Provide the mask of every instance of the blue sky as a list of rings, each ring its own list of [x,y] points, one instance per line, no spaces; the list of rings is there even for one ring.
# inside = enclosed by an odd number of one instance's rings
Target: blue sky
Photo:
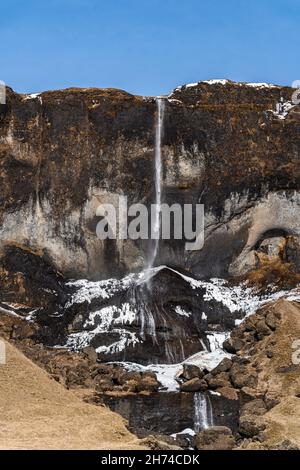
[[[86,87],[117,87],[137,94],[154,95],[166,93],[178,85],[213,78],[228,78],[239,81],[263,81],[289,85],[295,80],[300,78],[299,56],[300,36],[300,0],[117,0],[10,0],[6,2],[2,0],[0,7],[0,27],[1,53],[0,78],[18,92],[32,92],[73,86]]]

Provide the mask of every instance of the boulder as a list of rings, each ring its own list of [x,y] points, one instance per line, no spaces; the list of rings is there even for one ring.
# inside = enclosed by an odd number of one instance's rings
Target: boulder
[[[195,445],[198,450],[231,450],[235,445],[235,440],[231,430],[224,426],[215,426],[210,428],[205,429],[198,434],[195,439]]]
[[[130,379],[132,380],[128,380],[122,387],[124,391],[136,393],[138,392],[140,385],[140,380]]]
[[[160,384],[157,380],[156,377],[151,377],[153,376],[146,375],[145,377],[144,375],[138,383],[137,390],[139,392],[143,391],[154,392],[158,391]]]
[[[237,390],[232,387],[229,387],[228,386],[224,387],[218,388],[218,392],[222,395],[221,396],[229,400],[238,400],[239,398]]]
[[[283,237],[273,237],[271,238],[267,238],[263,240],[260,244],[259,249],[259,251],[261,251],[267,255],[273,257],[278,257],[285,246],[287,240]]]
[[[102,393],[104,393],[108,391],[112,391],[114,389],[114,385],[112,381],[112,380],[107,377],[106,377],[99,379],[96,383],[96,384],[95,388],[97,392]]]
[[[252,368],[247,368],[242,364],[235,363],[231,369],[229,373],[230,378],[233,385],[237,388],[249,387],[254,388],[257,386],[258,377],[256,371]]]
[[[266,323],[265,319],[261,319],[256,325],[256,329],[257,333],[259,339],[261,339],[265,336],[271,335],[272,331],[268,326]]]
[[[266,406],[267,410],[269,410],[271,409],[280,403],[280,395],[275,391],[270,390],[268,391],[267,391],[264,397],[264,402]]]
[[[197,366],[193,364],[190,364],[187,363],[183,364],[183,370],[181,374],[181,377],[186,380],[188,380],[192,379],[196,377],[200,378],[200,379],[204,377],[205,374],[203,370],[202,370]]]
[[[207,383],[209,388],[214,389],[212,390],[222,387],[230,387],[231,385],[229,378],[229,374],[226,372],[222,372],[216,375],[208,374],[204,377]]]
[[[165,438],[162,440],[152,435],[150,435],[145,438],[140,440],[140,443],[145,445],[152,450],[164,450],[177,451],[181,449],[180,447],[170,443],[166,442]]]
[[[203,379],[197,377],[181,384],[180,386],[180,390],[184,392],[191,392],[206,391],[208,387],[207,382]]]
[[[234,354],[241,350],[244,346],[245,344],[243,340],[241,338],[232,336],[224,341],[223,345],[223,349],[228,352],[232,354]]]
[[[278,321],[275,316],[272,312],[271,312],[267,314],[265,318],[266,325],[272,330],[275,331],[278,323]]]
[[[97,360],[97,354],[94,348],[90,346],[86,347],[82,350],[82,351],[86,357],[87,357],[90,362],[95,363]]]
[[[249,437],[253,437],[257,435],[266,428],[266,425],[258,422],[256,417],[254,416],[249,415],[245,415],[241,417],[240,416],[239,427],[239,432],[242,436]]]
[[[241,406],[242,406],[246,403],[252,400],[254,400],[263,396],[255,389],[250,387],[246,387],[246,386],[241,389],[239,394],[240,398]]]
[[[228,372],[232,366],[233,363],[231,359],[226,357],[218,364],[218,366],[213,369],[210,373],[213,375],[216,375],[222,372]]]
[[[266,413],[267,409],[266,405],[263,399],[255,399],[251,401],[250,401],[244,405],[243,406],[240,412],[241,416],[249,415],[254,415],[258,416],[262,415]]]

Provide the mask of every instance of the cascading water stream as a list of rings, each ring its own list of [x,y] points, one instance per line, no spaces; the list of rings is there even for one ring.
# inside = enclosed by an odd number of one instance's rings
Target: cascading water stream
[[[212,405],[208,394],[200,393],[198,392],[194,394],[194,429],[196,433],[204,429],[206,429],[214,425]]]
[[[161,176],[162,170],[161,149],[163,130],[164,115],[165,99],[162,97],[156,97],[157,110],[157,114],[155,134],[155,207],[154,214],[151,213],[151,238],[154,243],[153,243],[148,263],[148,269],[151,269],[154,265],[157,255],[159,246],[160,230],[160,217],[161,195],[162,192],[161,187]],[[154,216],[154,220],[152,220],[153,214]]]

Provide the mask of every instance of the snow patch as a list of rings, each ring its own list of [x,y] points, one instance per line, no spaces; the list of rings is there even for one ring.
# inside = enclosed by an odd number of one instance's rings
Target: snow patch
[[[187,428],[182,431],[177,433],[171,434],[171,438],[172,437],[176,439],[177,436],[182,435],[188,435],[192,436],[192,437],[196,435],[196,433],[193,429],[189,428]]]
[[[267,83],[261,82],[263,83],[256,82],[258,83],[245,82],[240,84],[255,88],[278,88],[278,86],[273,84]]]
[[[230,336],[230,332],[218,333],[207,331],[206,333],[209,343],[210,351],[213,352],[217,350],[222,348],[224,341]]]
[[[196,87],[198,84],[198,82],[194,83],[190,83],[185,85],[185,88],[189,88]]]
[[[291,101],[288,101],[284,102],[283,100],[276,104],[276,108],[275,112],[274,110],[271,111],[273,115],[277,117],[278,119],[283,120],[288,116],[289,111],[295,107],[295,105],[293,105]]]
[[[42,104],[42,100],[41,93],[34,93],[30,94],[26,94],[24,98],[25,101],[29,100],[38,99],[41,104]]]
[[[176,306],[175,311],[178,314],[182,316],[189,317],[193,314],[190,312],[185,311],[182,307],[178,306]]]
[[[130,345],[135,346],[140,340],[135,333],[119,327],[133,323],[136,318],[136,312],[128,303],[124,303],[120,307],[114,306],[105,307],[97,311],[89,313],[89,317],[83,325],[86,330],[70,334],[67,339],[65,347],[75,350],[79,350],[90,345],[93,338],[100,334],[110,333],[110,334],[119,336],[119,339],[110,345],[100,346],[95,350],[98,353],[110,354],[122,351]]]
[[[213,85],[218,84],[225,85],[230,81],[227,79],[210,79],[212,80],[207,80],[200,82],[203,83],[207,83],[205,84]]]
[[[133,274],[129,274],[129,275],[120,280],[113,278],[94,282],[83,279],[69,282],[67,285],[78,289],[72,296],[70,301],[66,304],[66,308],[68,308],[74,304],[80,304],[86,302],[91,303],[95,298],[107,299],[111,298],[116,292],[120,292],[128,289],[136,276]]]

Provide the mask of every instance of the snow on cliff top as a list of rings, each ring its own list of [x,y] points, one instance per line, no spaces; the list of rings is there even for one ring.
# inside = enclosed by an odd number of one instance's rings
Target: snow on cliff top
[[[241,82],[237,82],[226,79],[212,79],[210,80],[205,80],[193,83],[189,83],[184,85],[179,86],[173,91],[180,91],[184,88],[191,88],[196,87],[201,84],[216,85],[224,85],[231,84],[240,86],[244,86],[261,89],[264,88],[276,88],[280,87],[277,85],[266,83],[261,83]]]

